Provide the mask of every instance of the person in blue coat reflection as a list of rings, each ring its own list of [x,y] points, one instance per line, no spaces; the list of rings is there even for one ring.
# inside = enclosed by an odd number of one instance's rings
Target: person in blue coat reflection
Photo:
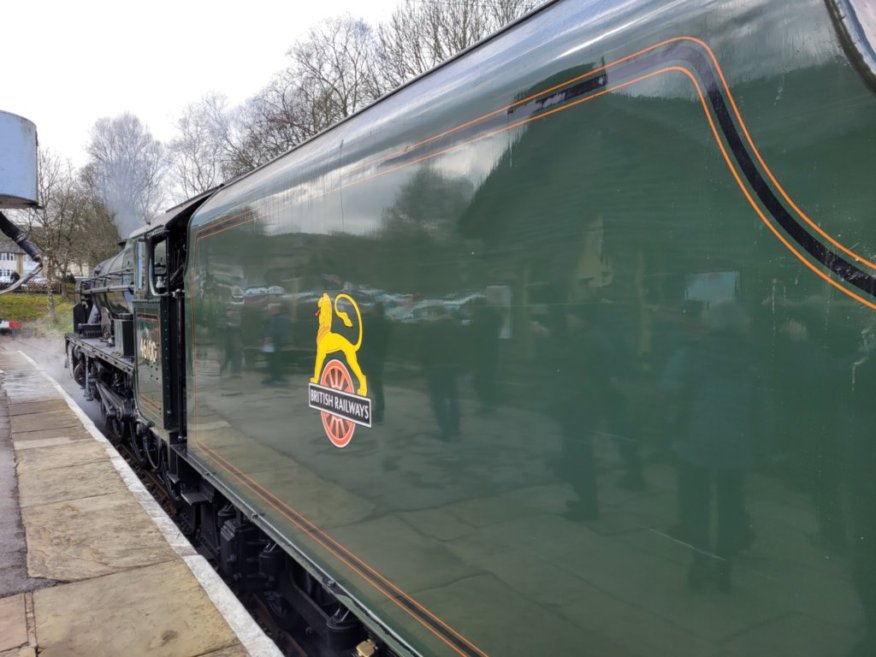
[[[761,364],[747,339],[748,317],[736,302],[724,300],[705,310],[704,319],[707,332],[700,340],[677,352],[668,365],[662,381],[664,392],[678,396],[685,420],[673,446],[678,458],[679,525],[674,532],[694,549],[687,581],[693,589],[700,589],[708,581],[713,580],[720,591],[730,591],[734,556],[751,544],[753,536],[746,507],[744,484],[752,466],[756,440],[765,436],[768,405]],[[713,541],[711,533],[714,500],[715,534]]]

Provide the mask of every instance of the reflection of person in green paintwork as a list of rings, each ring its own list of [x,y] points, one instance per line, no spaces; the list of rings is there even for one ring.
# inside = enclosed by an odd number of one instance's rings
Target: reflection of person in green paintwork
[[[502,319],[497,309],[489,304],[485,298],[477,298],[473,303],[473,311],[469,330],[471,335],[472,349],[472,383],[481,406],[480,412],[486,414],[492,412],[496,403],[497,393],[497,375],[499,355],[499,332],[501,327]]]
[[[222,324],[224,349],[223,359],[220,369],[220,375],[229,370],[232,377],[240,377],[242,358],[241,315],[240,304],[228,303],[225,308]]]
[[[369,389],[373,400],[373,421],[379,422],[383,420],[385,409],[384,387],[383,379],[387,349],[391,334],[390,325],[385,315],[384,307],[381,302],[375,302],[365,315],[365,320],[368,326],[368,341],[363,344],[359,357],[364,370],[368,372]]]
[[[265,335],[264,350],[268,367],[268,373],[263,383],[270,385],[279,385],[285,383],[285,377],[283,371],[284,348],[287,346],[289,337],[289,318],[282,303],[275,302],[268,305],[268,314],[265,320],[264,337]]]
[[[556,388],[556,415],[562,429],[563,474],[578,498],[568,503],[565,518],[574,521],[589,521],[598,519],[600,513],[597,483],[597,466],[593,443],[596,432],[604,418],[606,382],[604,378],[611,359],[611,351],[603,336],[592,322],[588,307],[582,304],[567,306],[563,319],[552,334],[553,351],[549,358],[555,374],[554,381]]]
[[[680,523],[676,531],[678,538],[691,545],[693,554],[687,580],[692,588],[699,589],[712,580],[721,591],[730,591],[733,557],[751,544],[752,535],[745,503],[744,484],[752,465],[755,437],[764,437],[766,399],[761,368],[746,337],[748,318],[740,306],[733,302],[719,302],[707,311],[704,317],[709,333],[676,358],[671,372],[663,378],[664,391],[677,395],[685,406],[682,412],[685,419],[675,443],[675,450],[679,457],[678,487]],[[710,536],[713,495],[715,499],[715,511],[717,534],[714,544]]]
[[[420,354],[431,405],[442,440],[453,440],[460,435],[460,418],[457,380],[461,370],[458,347],[459,333],[457,326],[444,306],[438,305],[429,308],[429,315],[421,330]]]

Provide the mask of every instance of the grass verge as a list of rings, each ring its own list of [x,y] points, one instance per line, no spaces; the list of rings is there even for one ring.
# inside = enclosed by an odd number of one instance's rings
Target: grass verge
[[[72,330],[72,312],[73,302],[56,295],[55,302],[56,320],[52,321],[49,316],[48,299],[47,294],[29,293],[8,293],[0,296],[0,319],[20,322],[23,329],[31,328],[38,334],[44,335],[61,334]]]

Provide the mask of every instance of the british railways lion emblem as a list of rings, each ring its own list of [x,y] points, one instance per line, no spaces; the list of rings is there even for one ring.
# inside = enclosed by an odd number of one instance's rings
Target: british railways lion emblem
[[[362,317],[356,301],[347,294],[338,294],[333,301],[327,293],[323,293],[318,302],[318,328],[316,342],[317,349],[313,376],[310,381],[308,395],[310,407],[320,411],[323,426],[327,436],[334,446],[341,448],[347,446],[353,437],[356,425],[371,427],[371,400],[366,396],[368,391],[367,377],[359,365],[357,353],[362,344],[363,336]],[[333,319],[336,315],[348,329],[353,325],[348,313],[337,307],[340,300],[348,302],[354,309],[358,325],[358,337],[355,344],[343,335],[332,330]],[[337,353],[342,354],[344,361],[337,358],[326,359]],[[356,376],[355,390],[350,368]]]

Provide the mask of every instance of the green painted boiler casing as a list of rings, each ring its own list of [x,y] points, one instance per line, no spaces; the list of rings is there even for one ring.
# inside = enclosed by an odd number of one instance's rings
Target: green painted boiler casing
[[[876,97],[851,62],[822,0],[681,2],[558,2],[216,194],[192,217],[187,275],[188,447],[223,486],[244,501],[288,551],[337,584],[341,598],[398,649],[426,655],[845,655],[870,648],[876,615],[876,443],[873,257],[876,237]]]

